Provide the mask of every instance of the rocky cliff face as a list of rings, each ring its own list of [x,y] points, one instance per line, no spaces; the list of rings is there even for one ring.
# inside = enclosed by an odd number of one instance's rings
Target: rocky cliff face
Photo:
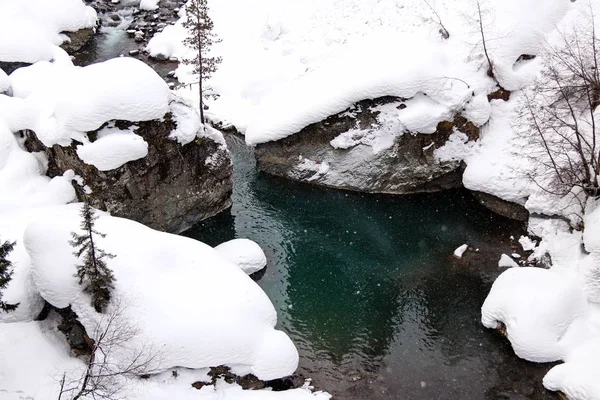
[[[350,109],[305,128],[298,133],[281,140],[258,145],[255,149],[255,154],[260,170],[273,175],[330,187],[365,192],[403,194],[422,192],[433,192],[462,186],[461,178],[463,166],[461,161],[439,162],[434,156],[434,151],[444,145],[455,129],[465,134],[470,141],[479,138],[479,128],[459,115],[451,121],[440,122],[434,134],[416,134],[397,132],[387,132],[392,141],[390,146],[382,150],[377,150],[365,140],[355,141],[349,146],[333,146],[332,141],[341,135],[353,131],[372,131],[380,129],[390,130],[394,128],[383,124],[380,115],[382,107],[406,107],[402,98],[384,97],[378,99],[361,101]]]
[[[184,231],[203,219],[210,217],[231,206],[232,180],[232,167],[229,153],[224,146],[206,137],[199,137],[184,146],[167,137],[176,125],[168,113],[162,121],[150,121],[135,123],[138,127],[135,132],[148,143],[148,155],[144,158],[129,162],[114,170],[100,171],[93,166],[83,163],[76,154],[76,144],[66,147],[56,146],[45,148],[30,131],[25,144],[30,151],[44,151],[49,161],[48,176],[58,176],[70,169],[82,178],[83,185],[75,184],[78,199],[89,201],[94,207],[108,211],[113,215],[135,220],[155,229],[170,232]],[[126,121],[115,121],[116,126],[123,129],[133,124]]]

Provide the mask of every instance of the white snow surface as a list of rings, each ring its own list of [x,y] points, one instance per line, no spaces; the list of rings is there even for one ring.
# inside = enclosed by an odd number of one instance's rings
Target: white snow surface
[[[468,248],[468,244],[464,244],[455,249],[454,253],[453,253],[455,257],[460,258],[462,258],[463,255]]]
[[[509,256],[505,254],[502,254],[500,259],[498,262],[498,267],[510,268],[519,267],[519,265]]]
[[[0,61],[32,63],[43,60],[49,61],[55,57],[59,45],[65,41],[65,36],[60,32],[73,32],[83,28],[95,27],[97,20],[96,11],[79,0],[0,0]]]
[[[0,324],[0,382],[0,392],[3,400],[18,400],[22,399],[49,400],[58,399],[61,377],[66,373],[67,379],[74,379],[81,376],[85,368],[83,360],[72,356],[63,334],[56,329],[57,322],[51,318],[43,322]],[[153,376],[148,379],[139,379],[117,380],[116,385],[124,384],[118,395],[129,400],[191,400],[199,398],[206,400],[326,400],[332,397],[326,393],[320,392],[313,393],[308,383],[301,388],[280,392],[274,392],[268,389],[260,390],[244,390],[236,384],[228,384],[219,379],[215,386],[208,385],[200,391],[192,387],[191,383],[199,381],[209,382],[208,369],[195,369],[175,368],[164,373]],[[177,377],[173,376],[172,371],[177,371]],[[84,395],[85,400],[92,397]]]
[[[159,0],[141,0],[139,6],[141,10],[148,10],[150,11],[158,9],[158,4]]]
[[[264,268],[267,263],[266,255],[259,245],[253,241],[245,238],[241,238],[239,239],[234,239],[223,243],[215,247],[215,248],[223,257],[232,262],[249,275],[254,273]]]
[[[17,70],[11,76],[14,98],[9,98],[0,95],[0,111],[13,131],[30,128],[47,147],[56,144],[68,146],[73,138],[83,143],[88,143],[86,132],[98,129],[107,121],[115,119],[134,121],[143,121],[162,118],[169,109],[170,91],[166,83],[148,66],[137,59],[123,57],[83,67],[74,67],[68,58],[54,63],[43,62]]]
[[[76,151],[78,156],[83,162],[94,166],[101,171],[106,171],[115,169],[130,161],[133,161],[145,157],[148,153],[148,145],[141,136],[131,133],[115,133],[99,138],[94,142],[78,146]]]
[[[600,326],[594,323],[593,312],[589,305],[582,286],[577,276],[567,273],[560,273],[552,270],[530,267],[511,268],[502,273],[494,283],[491,290],[482,307],[482,323],[489,328],[498,328],[501,322],[506,326],[506,334],[515,352],[519,357],[536,362],[547,362],[565,359],[573,347],[577,346],[600,333]]]
[[[132,349],[149,343],[161,352],[155,368],[161,370],[176,367],[199,368],[218,365],[228,365],[266,380],[286,376],[294,372],[298,363],[298,352],[287,335],[274,329],[277,317],[275,310],[265,293],[242,271],[209,246],[194,240],[153,230],[132,221],[103,215],[98,220],[95,227],[107,237],[96,237],[98,247],[118,256],[106,262],[115,274],[116,282],[112,296],[126,305],[126,319],[142,332],[131,344]],[[89,295],[83,294],[74,275],[78,261],[73,255],[73,249],[68,243],[72,231],[78,231],[80,205],[62,207],[60,214],[43,217],[29,224],[24,236],[25,245],[32,260],[32,275],[35,286],[43,298],[55,306],[61,308],[71,305],[88,332],[92,332],[101,316],[91,307]],[[212,306],[217,298],[223,313],[215,312]]]
[[[569,399],[584,400],[596,400],[600,398],[600,369],[598,369],[598,360],[600,356],[600,339],[595,338],[578,347],[565,358],[565,363],[553,367],[546,375],[543,380],[543,384],[547,389],[564,393]]]

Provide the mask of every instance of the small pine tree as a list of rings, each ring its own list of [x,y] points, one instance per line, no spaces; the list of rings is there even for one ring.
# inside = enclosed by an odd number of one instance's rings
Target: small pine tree
[[[213,27],[213,23],[208,13],[208,8],[206,0],[190,0],[186,7],[186,13],[187,17],[183,24],[190,35],[184,40],[184,44],[196,51],[196,57],[192,59],[186,59],[182,60],[185,64],[194,66],[193,73],[199,75],[199,94],[201,123],[205,123],[204,113],[203,90],[203,81],[209,78],[216,70],[218,64],[222,61],[221,57],[209,57],[207,54],[211,46],[220,41],[212,31]]]
[[[104,238],[106,235],[97,231],[94,226],[95,222],[98,218],[95,214],[94,210],[88,203],[84,203],[81,212],[82,221],[80,227],[84,234],[79,234],[72,231],[72,239],[69,243],[77,250],[72,254],[79,258],[84,254],[84,263],[77,266],[77,273],[74,275],[79,278],[79,284],[84,286],[84,293],[90,294],[92,298],[92,305],[98,313],[103,311],[110,300],[111,289],[114,289],[114,283],[115,279],[113,273],[107,266],[105,260],[107,258],[115,258],[113,254],[107,253],[103,250],[99,249],[94,241],[94,234]]]
[[[19,304],[8,304],[2,301],[2,290],[4,290],[10,281],[12,277],[12,270],[9,270],[11,266],[11,262],[7,259],[8,255],[14,248],[15,243],[7,242],[2,243],[0,240],[0,311],[4,311],[7,312],[15,310]]]

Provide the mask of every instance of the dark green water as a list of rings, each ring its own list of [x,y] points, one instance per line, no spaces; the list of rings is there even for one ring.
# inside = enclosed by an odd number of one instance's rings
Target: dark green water
[[[481,305],[498,271],[497,262],[500,254],[517,248],[508,236],[520,234],[520,226],[482,209],[470,195],[463,191],[405,197],[367,195],[320,189],[262,175],[257,172],[252,154],[237,137],[229,137],[228,142],[233,155],[235,175],[234,205],[232,210],[197,226],[186,234],[212,245],[238,237],[250,238],[263,246],[269,261],[265,274],[257,280],[278,310],[279,327],[291,336],[300,352],[300,372],[313,379],[316,386],[334,394],[336,399],[539,399],[554,398],[541,387],[541,378],[549,367],[524,362],[516,358],[507,343],[495,333],[484,329],[479,322]],[[453,250],[465,242],[481,250],[459,261],[452,257]]]

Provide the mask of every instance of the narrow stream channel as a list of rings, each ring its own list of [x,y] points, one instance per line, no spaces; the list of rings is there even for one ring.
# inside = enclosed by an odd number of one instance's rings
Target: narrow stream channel
[[[185,234],[212,245],[235,238],[250,238],[263,246],[269,261],[266,272],[257,281],[273,302],[278,312],[280,328],[290,335],[301,353],[300,371],[317,385],[344,400],[411,399],[547,399],[556,397],[541,387],[541,378],[550,367],[525,362],[516,358],[507,342],[496,333],[486,330],[480,323],[480,308],[498,271],[497,261],[502,251],[509,252],[518,247],[508,237],[521,234],[522,226],[485,210],[465,191],[403,197],[367,195],[320,189],[258,174],[252,153],[240,138],[230,135],[227,141],[233,156],[235,185],[233,209],[203,223]],[[452,257],[453,250],[464,242],[481,250],[459,261]]]

